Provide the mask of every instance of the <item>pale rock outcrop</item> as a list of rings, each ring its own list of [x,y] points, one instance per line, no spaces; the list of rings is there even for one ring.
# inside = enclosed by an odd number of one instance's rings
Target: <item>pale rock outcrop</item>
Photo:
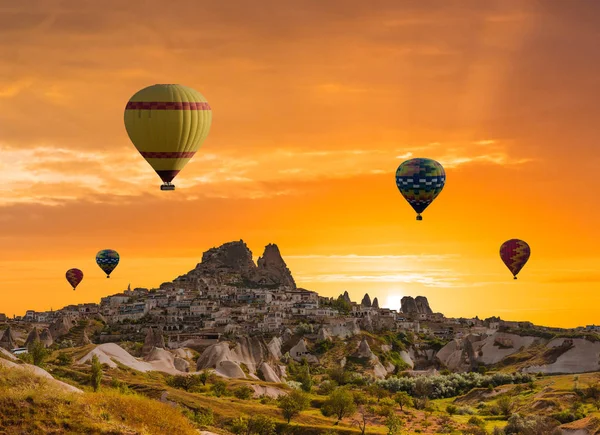
[[[51,346],[52,345],[54,341],[52,336],[48,328],[44,328],[41,333],[40,335],[40,339],[43,344],[47,347]]]
[[[484,334],[470,334],[463,338],[453,340],[437,352],[436,357],[444,366],[453,371],[467,371],[475,367],[479,364],[490,365],[495,364],[510,355],[519,351],[520,348],[528,348],[538,340],[536,337],[520,336],[515,334],[501,333],[495,333],[490,335]],[[511,347],[502,346],[498,343],[510,344]]]
[[[274,339],[267,345],[263,339],[255,337],[240,337],[236,343],[220,342],[207,347],[198,359],[196,364],[197,370],[208,368],[214,368],[218,370],[220,363],[226,361],[232,362],[239,366],[243,363],[248,369],[249,373],[255,375],[260,365],[264,362],[279,360],[281,356],[281,350],[278,339]]]
[[[39,334],[37,330],[37,327],[34,327],[29,333],[25,342],[24,347],[28,347],[34,343],[35,341],[39,341],[41,342]]]
[[[16,361],[18,358],[16,356],[7,350],[1,347],[0,348],[0,358],[9,359],[7,360]]]
[[[333,337],[333,336],[341,338],[348,338],[358,334],[360,334],[359,320],[355,318],[340,322],[336,322],[328,325],[324,325],[322,328],[326,330],[324,333],[326,333]]]
[[[221,375],[225,377],[232,378],[240,378],[242,379],[247,377],[244,372],[241,368],[239,364],[235,362],[226,360],[220,362],[216,364],[216,372]]]
[[[283,343],[282,339],[278,337],[273,337],[267,346],[269,351],[271,355],[274,359],[278,360],[280,359],[282,355],[281,350]]]
[[[189,359],[193,358],[193,354],[191,350],[186,348],[178,348],[174,350],[173,351],[174,355],[175,355],[180,358],[185,359]]]
[[[165,348],[165,344],[163,334],[161,329],[155,329],[150,327],[147,331],[143,347],[142,348],[142,356],[145,356],[149,354],[153,348]]]
[[[380,378],[385,378],[387,374],[394,371],[395,367],[393,364],[389,363],[385,366],[381,363],[379,359],[372,351],[365,337],[359,344],[357,351],[351,356],[358,358],[365,359],[369,361],[373,371],[375,377]]]
[[[564,347],[565,351],[553,363],[525,368],[523,372],[530,373],[566,374],[577,373],[600,371],[600,342],[593,342],[583,339],[572,339],[558,338],[551,341],[546,345],[549,349]]]
[[[318,341],[330,341],[333,339],[332,338],[329,332],[326,328],[322,327],[319,331],[317,338]]]
[[[364,339],[361,341],[357,350],[352,356],[358,358],[367,359],[372,360],[370,359],[378,358],[373,353],[366,339],[362,338]]]
[[[384,344],[380,346],[382,347],[381,348],[382,352],[388,352],[392,351],[392,346],[390,345]]]
[[[0,339],[0,347],[1,347],[9,351],[10,351],[16,347],[17,347],[16,342],[14,335],[10,326],[8,326],[4,331],[3,335]]]
[[[254,389],[254,397],[256,398],[260,397],[265,396],[273,398],[277,398],[280,396],[288,394],[284,390],[275,387],[250,384],[250,387]]]
[[[2,366],[9,369],[22,370],[28,371],[34,375],[47,379],[50,384],[55,386],[66,392],[83,393],[81,389],[77,388],[66,383],[58,380],[53,377],[53,376],[43,369],[34,365],[26,364],[19,364],[0,358],[0,366]]]
[[[259,371],[263,379],[268,382],[278,383],[282,383],[280,377],[276,374],[274,370],[268,363],[264,362],[259,366]]]
[[[292,359],[296,361],[302,361],[302,359],[306,359],[310,363],[317,363],[318,361],[317,357],[309,353],[306,345],[306,341],[304,339],[300,339],[296,345],[290,349],[289,353]]]
[[[69,333],[70,330],[77,325],[77,321],[73,318],[71,316],[63,315],[50,325],[49,330],[54,340],[56,340]]]
[[[406,364],[410,366],[411,369],[413,369],[415,364],[414,363],[410,356],[410,354],[406,351],[403,350],[399,352],[399,354],[401,358]]]
[[[174,356],[169,352],[164,349],[154,348],[146,358],[146,361],[140,361],[134,357],[125,350],[115,343],[106,343],[99,345],[78,361],[79,364],[84,364],[90,362],[93,355],[97,355],[100,363],[105,364],[112,368],[117,368],[116,361],[123,365],[142,372],[155,371],[159,371],[171,374],[185,374],[174,367]]]
[[[85,330],[83,330],[81,335],[78,339],[76,343],[76,346],[85,346],[89,344],[91,344],[91,342]]]
[[[189,372],[190,370],[190,363],[186,360],[182,358],[178,357],[174,357],[174,367],[178,370],[182,372]]]

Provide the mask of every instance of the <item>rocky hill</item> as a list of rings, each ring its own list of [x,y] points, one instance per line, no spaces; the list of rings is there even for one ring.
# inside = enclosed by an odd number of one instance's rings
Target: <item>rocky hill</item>
[[[292,275],[281,255],[278,247],[274,244],[268,244],[255,265],[252,253],[244,241],[240,240],[223,244],[218,247],[214,247],[203,253],[202,260],[195,269],[173,280],[181,285],[187,283],[193,285],[202,290],[207,290],[212,287],[225,285],[234,286],[242,286],[250,288],[276,288],[283,287],[296,288],[296,284]]]

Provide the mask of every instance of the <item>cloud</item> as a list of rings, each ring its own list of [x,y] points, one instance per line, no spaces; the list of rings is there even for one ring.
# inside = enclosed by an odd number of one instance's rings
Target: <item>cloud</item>
[[[454,272],[450,270],[429,270],[421,274],[408,271],[404,273],[384,274],[352,274],[348,273],[322,274],[310,274],[312,275],[297,274],[296,281],[304,283],[354,283],[358,282],[373,283],[393,283],[420,284],[426,287],[434,287],[449,288],[462,287],[459,276]]]
[[[236,152],[228,151],[203,153],[202,149],[190,162],[175,181],[178,190],[194,197],[219,198],[250,198],[255,199],[299,194],[303,183],[320,180],[349,179],[364,176],[379,176],[394,172],[399,161],[416,155],[418,149],[427,149],[448,169],[467,164],[480,163],[503,165],[523,164],[531,159],[511,159],[501,142],[488,140],[483,154],[479,145],[436,142],[402,150],[391,144],[380,144],[382,148],[360,149],[330,149],[320,150],[285,148],[274,148],[270,153]],[[46,204],[59,204],[65,201],[83,198],[95,198],[99,200],[108,193],[123,198],[146,194],[159,195],[157,186],[161,183],[155,173],[132,146],[107,152],[56,147],[46,144],[23,149],[0,144],[3,159],[0,163],[0,189],[3,193],[0,204],[35,202]]]

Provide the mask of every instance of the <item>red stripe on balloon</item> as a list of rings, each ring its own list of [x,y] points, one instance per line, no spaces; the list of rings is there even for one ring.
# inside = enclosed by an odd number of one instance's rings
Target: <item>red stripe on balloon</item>
[[[135,102],[129,101],[126,106],[126,110],[212,110],[207,102]]]

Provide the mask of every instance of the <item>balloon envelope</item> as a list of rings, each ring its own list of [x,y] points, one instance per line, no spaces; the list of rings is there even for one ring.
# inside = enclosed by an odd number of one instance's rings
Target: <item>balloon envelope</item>
[[[120,259],[119,254],[115,251],[110,249],[106,249],[98,252],[96,256],[96,261],[99,267],[107,274],[107,278],[109,278],[110,273],[115,269],[118,264]]]
[[[157,84],[142,89],[132,96],[125,108],[124,119],[125,125],[129,138],[141,154],[166,184],[171,182],[195,154],[208,135],[212,120],[212,111],[206,99],[198,92],[191,88],[176,84]]]
[[[504,263],[516,279],[516,276],[527,262],[530,256],[530,247],[525,241],[518,239],[510,239],[502,244],[500,250],[500,257]]]
[[[425,158],[415,158],[403,162],[398,168],[396,174],[396,184],[401,194],[417,213],[417,220],[422,220],[421,214],[433,201],[440,193],[445,185],[446,177],[445,171],[441,164],[434,160]]]
[[[83,278],[83,273],[80,269],[74,268],[70,268],[66,273],[66,278],[69,283],[73,288],[74,291],[76,288],[82,280]]]

